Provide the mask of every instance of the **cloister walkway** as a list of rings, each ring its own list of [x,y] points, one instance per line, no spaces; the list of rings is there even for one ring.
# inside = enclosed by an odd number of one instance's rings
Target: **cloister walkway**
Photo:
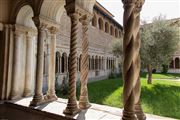
[[[75,116],[67,116],[69,117],[73,117],[74,119],[81,120],[120,120],[122,116],[122,109],[117,108],[103,105],[96,104],[92,103],[91,105],[93,105],[87,110],[82,110],[80,113]],[[37,107],[34,108],[36,109],[40,109],[40,110],[55,114],[63,116],[66,116],[63,114],[63,110],[66,108],[67,100],[65,99],[58,98],[58,100],[53,102],[41,105]],[[32,97],[29,97],[14,101],[9,101],[18,105],[22,105],[23,106],[28,107],[30,102],[32,99]],[[146,114],[147,120],[175,120],[175,119],[164,117],[148,114]]]

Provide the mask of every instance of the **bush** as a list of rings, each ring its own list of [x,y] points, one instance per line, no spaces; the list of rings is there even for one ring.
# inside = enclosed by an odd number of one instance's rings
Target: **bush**
[[[152,73],[156,73],[156,69],[154,69],[153,68]]]
[[[162,65],[162,68],[161,72],[163,73],[167,73],[168,71],[168,65]]]

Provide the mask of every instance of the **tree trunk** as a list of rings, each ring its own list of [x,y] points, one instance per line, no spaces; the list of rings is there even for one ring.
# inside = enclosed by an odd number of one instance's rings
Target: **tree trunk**
[[[148,72],[148,79],[147,83],[150,84],[152,84],[152,68],[151,64],[148,64],[147,68]]]

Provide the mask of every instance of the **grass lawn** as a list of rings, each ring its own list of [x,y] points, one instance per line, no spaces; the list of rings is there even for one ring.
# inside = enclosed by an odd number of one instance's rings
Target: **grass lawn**
[[[180,74],[178,73],[153,73],[152,76],[152,78],[159,79],[167,79],[172,78],[170,79],[176,78],[180,78]],[[146,78],[147,78],[147,73],[143,73],[142,72],[141,77]]]
[[[153,84],[148,86],[146,78],[142,78],[141,80],[142,86],[142,91],[141,96],[142,106],[145,113],[155,114],[157,115],[175,118],[180,119],[180,82],[171,81],[165,80],[153,80]],[[121,79],[111,79],[107,80],[104,80],[91,83],[88,84],[89,98],[89,99],[91,103],[95,103],[107,105],[115,107],[119,107],[122,108],[123,106],[122,98],[123,82]],[[67,96],[63,96],[60,92],[56,92],[59,97],[67,98]],[[78,89],[78,93],[77,97],[79,100],[79,86]]]

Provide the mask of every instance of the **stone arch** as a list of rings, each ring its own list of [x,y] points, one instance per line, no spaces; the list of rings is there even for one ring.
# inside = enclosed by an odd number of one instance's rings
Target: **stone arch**
[[[180,60],[177,56],[175,59],[175,68],[178,69],[180,68]]]
[[[41,7],[40,8],[40,17],[45,18],[47,18],[54,22],[59,23],[60,23],[60,20],[62,19],[60,19],[62,15],[65,10],[64,8],[65,4],[65,0],[44,0],[42,3]]]
[[[36,26],[35,26],[33,21],[32,18],[34,15],[34,13],[32,7],[28,5],[26,5],[22,7],[21,8],[18,13],[16,19],[16,24],[28,27],[32,28],[36,28]]]
[[[32,1],[30,0],[20,0],[22,1],[18,1],[14,3],[13,3],[15,7],[13,7],[11,11],[13,11],[9,14],[12,14],[10,16],[10,20],[12,24],[15,24],[16,22],[17,17],[20,11],[21,11],[24,6],[29,6],[31,9],[33,14],[34,14],[34,10],[32,6]]]
[[[118,35],[118,31],[116,27],[115,29],[115,36],[117,39]]]
[[[114,28],[111,24],[110,31],[110,33],[113,37],[114,35]]]
[[[95,13],[92,20],[92,26],[97,27],[97,17]]]
[[[62,55],[61,62],[61,72],[63,73],[67,72],[67,62],[68,56],[67,58],[67,53],[64,52]]]
[[[109,23],[107,22],[105,22],[105,32],[108,33],[109,33]]]
[[[100,26],[98,26],[100,30],[104,30],[104,22],[102,18],[100,17],[98,20],[98,25]]]

